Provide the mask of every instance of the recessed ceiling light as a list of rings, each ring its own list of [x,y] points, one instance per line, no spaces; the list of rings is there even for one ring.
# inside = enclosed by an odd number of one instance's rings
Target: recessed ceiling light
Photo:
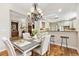
[[[63,9],[58,9],[58,12],[61,12],[62,10]]]
[[[58,17],[56,14],[55,17]]]

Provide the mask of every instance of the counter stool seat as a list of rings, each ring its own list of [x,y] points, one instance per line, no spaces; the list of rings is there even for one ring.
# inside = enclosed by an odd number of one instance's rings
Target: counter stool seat
[[[64,38],[69,39],[69,37],[65,36],[61,36],[61,38]]]
[[[51,35],[51,37],[55,37],[55,35]]]

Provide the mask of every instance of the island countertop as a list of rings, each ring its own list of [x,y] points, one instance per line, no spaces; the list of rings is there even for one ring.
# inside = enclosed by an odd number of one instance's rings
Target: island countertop
[[[79,32],[77,31],[47,31],[50,32]]]
[[[50,32],[48,33],[55,32],[70,32],[68,33],[73,32],[78,33],[78,31],[40,31],[40,33],[45,32]]]

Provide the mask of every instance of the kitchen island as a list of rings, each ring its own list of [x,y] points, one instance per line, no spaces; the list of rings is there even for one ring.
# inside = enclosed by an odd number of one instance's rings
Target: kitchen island
[[[50,34],[55,36],[55,44],[60,45],[61,44],[61,40],[60,36],[65,36],[69,37],[68,41],[66,42],[68,42],[68,46],[69,48],[73,48],[76,49],[78,44],[78,32],[76,31],[49,31]],[[64,42],[63,46],[65,46],[65,39]],[[53,43],[52,41],[51,43]]]

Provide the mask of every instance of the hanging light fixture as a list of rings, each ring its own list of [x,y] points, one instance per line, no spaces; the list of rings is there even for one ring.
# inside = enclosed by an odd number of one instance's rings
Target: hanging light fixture
[[[42,18],[43,14],[41,9],[39,7],[38,9],[38,4],[36,3],[34,3],[32,8],[31,9],[30,14],[28,14],[32,17],[30,18],[34,20],[37,21]]]

